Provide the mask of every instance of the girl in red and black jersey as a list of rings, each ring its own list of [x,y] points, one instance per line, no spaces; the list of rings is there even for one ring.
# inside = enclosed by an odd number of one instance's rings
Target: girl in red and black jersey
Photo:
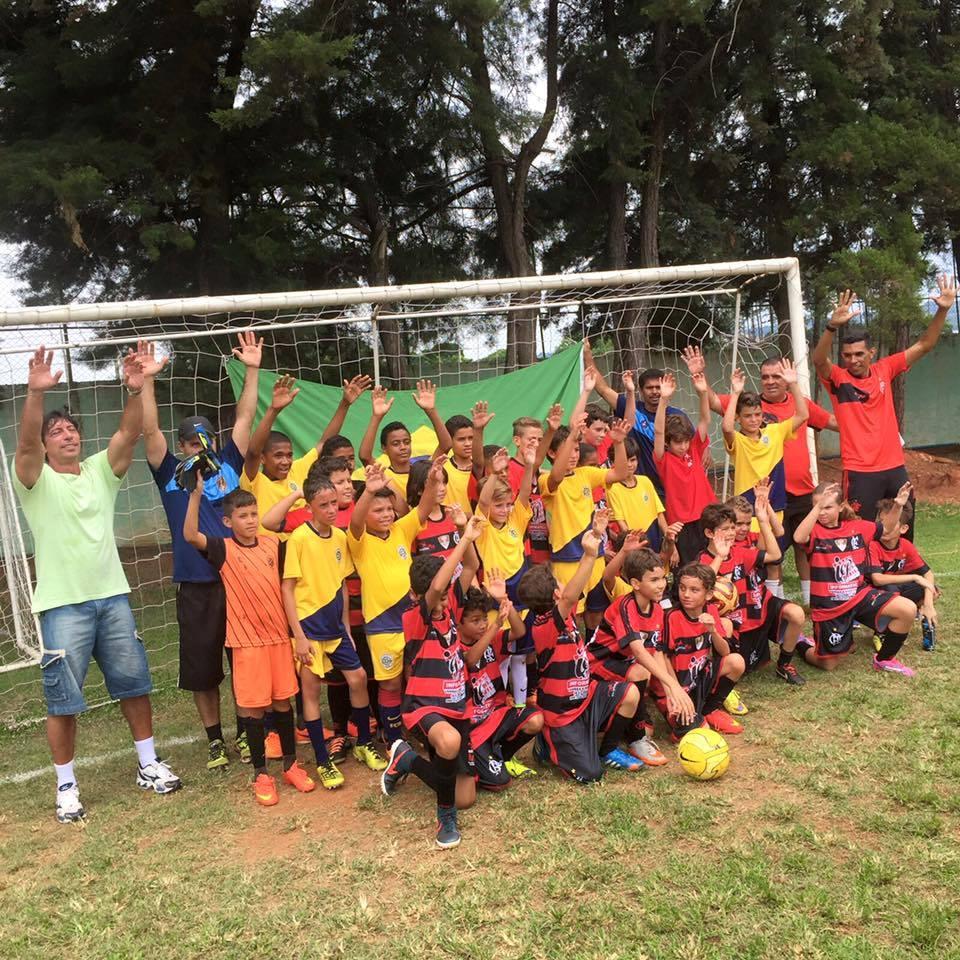
[[[431,555],[416,556],[409,572],[415,606],[403,615],[405,682],[401,710],[404,725],[424,741],[432,759],[421,758],[404,739],[393,742],[387,768],[381,776],[383,794],[390,796],[409,773],[413,773],[436,792],[438,822],[437,845],[443,849],[460,844],[456,807],[471,806],[476,796],[470,749],[470,730],[466,667],[457,628],[463,596],[473,581],[479,563],[473,545],[482,530],[482,519],[474,517],[467,523],[462,537],[445,561]],[[459,567],[459,579],[451,586]]]
[[[447,485],[446,466],[444,472],[444,479],[439,492],[440,501],[429,516],[425,525],[416,536],[413,546],[414,556],[431,555],[446,559],[452,552],[460,540],[462,526],[466,523],[466,506],[461,504],[458,512],[441,504],[446,495]],[[406,499],[410,509],[415,509],[420,503],[432,464],[428,459],[411,464],[407,487]],[[462,524],[458,527],[456,520],[461,520]]]
[[[813,493],[813,508],[799,524],[794,535],[795,542],[804,547],[810,558],[811,572],[811,616],[814,626],[815,647],[804,649],[804,657],[811,665],[830,670],[853,646],[853,625],[855,621],[874,630],[881,640],[880,650],[873,656],[873,667],[878,670],[913,676],[914,671],[896,659],[916,617],[917,605],[908,598],[871,585],[870,543],[879,537],[890,537],[899,530],[901,509],[911,493],[912,485],[905,482],[895,498],[895,508],[884,515],[882,524],[860,519],[843,499],[839,484],[822,482]]]

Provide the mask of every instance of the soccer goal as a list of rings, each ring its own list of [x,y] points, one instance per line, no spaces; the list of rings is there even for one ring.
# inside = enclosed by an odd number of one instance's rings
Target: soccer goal
[[[139,339],[151,339],[171,361],[156,383],[161,422],[174,451],[174,425],[187,414],[204,413],[224,438],[230,430],[242,370],[230,359],[237,332],[251,329],[264,337],[262,380],[278,372],[332,388],[363,372],[390,390],[409,393],[418,379],[429,378],[443,388],[473,384],[472,397],[484,400],[487,381],[571,349],[589,335],[596,361],[616,389],[624,368],[660,367],[680,372],[676,404],[693,413],[697,404],[679,353],[688,345],[699,345],[706,355],[711,382],[718,391],[727,391],[731,369],[741,367],[756,388],[763,359],[775,354],[790,355],[799,368],[802,389],[809,394],[806,337],[798,262],[791,258],[650,269],[316,291],[23,308],[0,312],[0,388],[4,395],[0,437],[4,476],[0,513],[3,578],[0,582],[0,723],[22,722],[43,713],[38,669],[43,640],[30,608],[32,540],[11,492],[9,476],[30,355],[40,343],[55,351],[54,364],[65,372],[60,389],[51,392],[47,405],[67,406],[80,420],[87,454],[106,446],[126,399],[119,381],[119,356]],[[167,522],[141,450],[119,495],[115,534],[132,589],[131,599],[158,686],[177,682],[176,624]],[[491,438],[506,443],[513,415],[544,416],[518,385]],[[355,405],[361,420],[370,415],[368,396]],[[89,702],[106,699],[105,689],[87,690]],[[714,441],[714,458],[722,466],[722,448]]]

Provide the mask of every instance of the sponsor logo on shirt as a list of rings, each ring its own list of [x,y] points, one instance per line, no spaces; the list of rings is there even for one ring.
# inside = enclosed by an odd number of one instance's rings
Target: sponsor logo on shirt
[[[408,559],[408,553],[405,547],[401,545],[398,547],[397,552],[398,555],[401,560],[405,560]]]

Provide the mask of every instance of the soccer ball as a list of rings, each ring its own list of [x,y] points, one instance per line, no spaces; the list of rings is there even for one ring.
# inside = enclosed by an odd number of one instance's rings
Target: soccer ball
[[[717,605],[721,616],[726,616],[738,608],[739,596],[737,588],[729,578],[717,578],[715,584],[713,591],[713,600]]]
[[[678,744],[678,757],[684,772],[695,779],[704,780],[713,780],[723,775],[729,764],[729,750],[726,742],[720,734],[710,728],[700,728],[687,732]]]

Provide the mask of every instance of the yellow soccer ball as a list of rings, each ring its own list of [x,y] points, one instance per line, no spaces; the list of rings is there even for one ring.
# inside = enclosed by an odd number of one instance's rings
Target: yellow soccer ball
[[[713,599],[718,607],[721,616],[726,616],[738,608],[739,594],[737,588],[729,578],[724,577],[722,578],[717,578],[713,591]]]
[[[687,775],[700,780],[713,780],[719,778],[728,768],[730,757],[727,743],[720,734],[710,728],[699,728],[685,733],[678,746],[678,755],[681,766]]]

